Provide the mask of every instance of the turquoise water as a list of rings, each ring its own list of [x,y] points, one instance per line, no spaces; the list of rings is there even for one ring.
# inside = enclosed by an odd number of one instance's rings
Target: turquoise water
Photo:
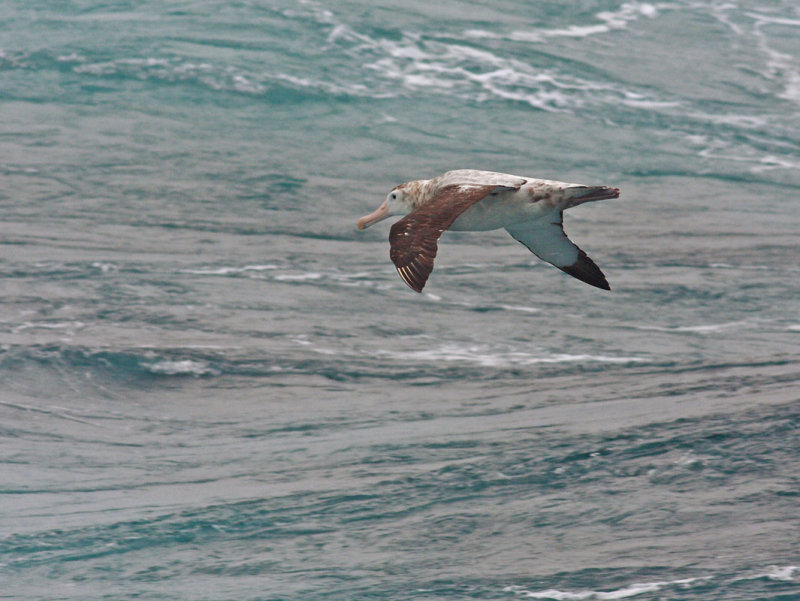
[[[800,210],[800,6],[792,0],[729,2],[340,2],[13,0],[0,5],[0,599],[307,600],[311,599],[704,600],[800,600]],[[564,228],[609,277],[611,293],[591,288],[540,261],[501,231],[445,233],[430,282],[420,296],[407,289],[388,260],[388,221],[359,233],[354,225],[398,183],[456,168],[479,168],[622,188],[622,198],[572,209]]]

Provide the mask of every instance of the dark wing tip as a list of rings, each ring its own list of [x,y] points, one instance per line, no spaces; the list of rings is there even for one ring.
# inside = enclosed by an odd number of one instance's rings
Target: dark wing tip
[[[577,260],[572,265],[559,268],[566,273],[586,283],[601,289],[610,290],[610,286],[603,273],[597,265],[586,254],[583,250],[579,249],[579,254]]]
[[[422,236],[414,235],[413,224],[405,219],[393,224],[390,234],[390,258],[395,265],[398,273],[403,280],[409,287],[417,292],[421,292],[433,268],[434,259],[437,253],[437,244],[435,238],[425,240],[425,231]]]
[[[400,276],[408,286],[417,292],[422,291],[433,268],[433,258],[422,253],[420,253],[407,262],[402,263],[396,263],[396,268]]]
[[[407,265],[400,267],[396,267],[398,273],[405,283],[413,290],[419,293],[421,293],[425,285],[425,280],[421,280],[412,273]]]

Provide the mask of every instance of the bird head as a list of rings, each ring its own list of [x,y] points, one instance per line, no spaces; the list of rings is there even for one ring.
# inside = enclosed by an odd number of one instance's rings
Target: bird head
[[[374,212],[367,215],[358,220],[358,229],[362,230],[392,215],[405,215],[415,208],[415,193],[417,190],[416,182],[407,182],[392,189],[387,195],[383,203]]]

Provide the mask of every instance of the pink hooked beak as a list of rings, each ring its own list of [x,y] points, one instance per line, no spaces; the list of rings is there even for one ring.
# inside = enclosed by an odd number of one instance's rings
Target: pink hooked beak
[[[357,223],[358,230],[362,230],[390,216],[389,206],[387,201],[384,201],[377,210],[359,219]]]

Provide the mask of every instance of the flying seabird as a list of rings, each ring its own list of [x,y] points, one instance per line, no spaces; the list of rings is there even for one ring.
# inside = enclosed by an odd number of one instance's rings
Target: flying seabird
[[[433,179],[409,181],[392,189],[378,209],[358,220],[358,228],[362,230],[392,215],[406,215],[390,228],[390,257],[404,282],[415,291],[421,292],[433,268],[440,235],[447,229],[475,231],[503,228],[513,237],[541,259],[552,264],[571,276],[598,288],[611,290],[604,274],[588,256],[565,235],[563,228],[563,211],[583,203],[619,197],[620,189],[604,186],[591,186],[478,170],[463,169],[449,171]]]

